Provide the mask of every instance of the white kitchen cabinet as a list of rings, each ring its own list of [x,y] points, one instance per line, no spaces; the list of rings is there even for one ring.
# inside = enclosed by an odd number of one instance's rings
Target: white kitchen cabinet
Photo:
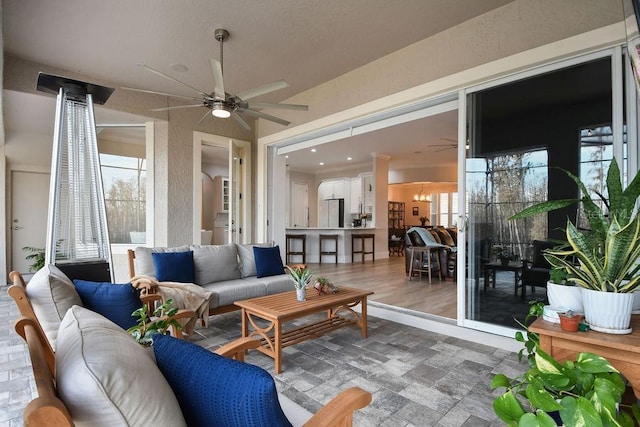
[[[345,190],[345,180],[343,179],[338,180],[322,181],[318,188],[318,199],[321,200],[345,198],[346,191]]]
[[[215,176],[213,182],[214,180],[214,214],[221,212],[229,212],[230,194],[229,178],[220,176]]]
[[[350,178],[350,197],[349,210],[350,214],[358,214],[361,212],[362,194],[362,178],[360,177]]]

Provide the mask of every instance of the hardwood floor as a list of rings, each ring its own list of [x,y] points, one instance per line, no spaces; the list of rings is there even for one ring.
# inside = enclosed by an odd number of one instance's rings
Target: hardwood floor
[[[364,263],[342,264],[327,263],[319,264],[307,264],[315,276],[325,276],[333,283],[337,285],[371,290],[375,292],[368,300],[439,316],[456,319],[456,283],[452,281],[441,281],[436,277],[432,277],[432,284],[429,284],[428,276],[418,277],[413,277],[411,282],[405,272],[405,261],[404,256],[393,256],[385,259],[378,259],[374,262],[368,260]]]

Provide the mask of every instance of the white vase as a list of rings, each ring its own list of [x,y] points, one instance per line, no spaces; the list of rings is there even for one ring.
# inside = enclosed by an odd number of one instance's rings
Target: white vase
[[[301,301],[306,301],[306,288],[296,288],[296,293],[297,301],[303,302]]]
[[[578,286],[569,286],[556,284],[551,282],[547,282],[547,296],[549,301],[549,305],[554,308],[567,310],[571,310],[576,313],[584,313],[584,310],[582,296],[582,288]]]
[[[582,293],[584,308],[585,319],[591,329],[601,332],[616,334],[624,334],[631,333],[630,323],[634,299],[634,293],[618,293],[597,291],[582,288]]]
[[[636,290],[638,291],[633,292],[634,297],[634,301],[632,310],[632,314],[640,314],[640,290]]]

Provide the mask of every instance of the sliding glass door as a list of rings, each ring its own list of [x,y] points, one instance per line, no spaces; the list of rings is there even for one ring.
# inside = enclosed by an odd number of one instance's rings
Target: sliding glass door
[[[577,186],[561,169],[569,171],[577,176],[591,176],[595,187],[598,183],[598,172],[605,168],[612,155],[612,146],[623,142],[613,140],[614,116],[622,113],[622,97],[614,93],[613,79],[623,79],[621,60],[608,52],[524,75],[467,91],[467,124],[469,148],[464,163],[468,223],[466,229],[466,299],[465,322],[471,326],[476,322],[482,322],[481,329],[515,328],[524,320],[531,300],[546,300],[546,283],[549,269],[539,250],[550,241],[562,238],[567,219],[575,220],[579,214],[578,205],[532,218],[513,220],[508,219],[527,206],[545,200],[576,198],[580,196]],[[522,265],[539,269],[537,277]]]

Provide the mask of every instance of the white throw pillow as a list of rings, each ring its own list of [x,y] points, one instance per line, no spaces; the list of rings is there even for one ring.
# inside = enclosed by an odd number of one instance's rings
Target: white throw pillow
[[[51,346],[55,350],[59,326],[67,311],[74,305],[82,305],[82,301],[73,284],[67,276],[54,265],[47,265],[42,268],[31,278],[26,287],[26,293],[30,301],[37,319],[42,327]]]
[[[55,356],[57,389],[59,396],[69,411],[76,426],[145,426],[182,426],[186,424],[177,400],[171,388],[156,365],[152,352],[142,347],[124,330],[104,317],[80,306],[74,306],[67,313],[61,323],[58,335],[58,346]]]
[[[200,285],[204,285],[216,282],[241,278],[238,261],[238,256],[235,243],[223,245],[190,246],[193,253],[196,283]]]
[[[190,250],[188,244],[183,246],[175,247],[156,247],[152,248],[146,247],[137,247],[135,250],[134,267],[135,271],[135,275],[143,275],[156,276],[152,255],[152,253],[179,252],[185,252]]]
[[[261,247],[273,247],[274,242],[273,242],[262,243],[258,243],[241,245],[237,245],[237,249],[240,262],[240,267],[241,277],[244,278],[258,275],[257,274],[256,266],[253,248],[254,246]]]

